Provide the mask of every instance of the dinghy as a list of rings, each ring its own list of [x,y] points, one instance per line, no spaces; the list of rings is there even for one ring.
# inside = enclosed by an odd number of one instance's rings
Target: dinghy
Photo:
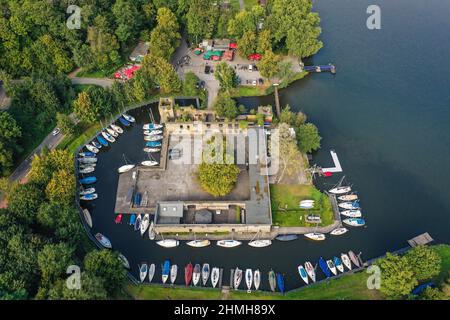
[[[162,282],[165,283],[169,277],[170,273],[170,261],[168,260],[166,260],[163,265],[162,268]]]
[[[347,195],[340,196],[339,195],[338,200],[343,201],[353,201],[358,200],[358,196],[354,194],[349,194]]]
[[[156,236],[156,234],[154,228],[154,222],[152,221],[150,222],[149,231],[149,238],[150,240],[154,240]]]
[[[208,263],[204,263],[202,269],[202,282],[204,286],[205,286],[209,277],[210,273],[210,267]]]
[[[314,233],[310,233],[304,234],[304,236],[312,240],[318,241],[322,241],[326,239],[326,238],[325,234],[320,233],[316,232],[312,232]]]
[[[154,135],[156,136],[144,136],[144,140],[147,141],[151,142],[155,142],[163,139],[163,136],[159,135]]]
[[[331,275],[331,273],[329,268],[325,260],[321,257],[320,256],[319,262],[319,266],[324,274],[328,279]]]
[[[348,255],[344,253],[341,254],[341,259],[344,265],[347,269],[351,271],[352,269],[352,267],[350,259]]]
[[[127,164],[129,165],[124,165],[118,168],[118,173],[121,174],[119,173],[124,173],[129,171],[135,167],[135,165],[133,164]]]
[[[104,138],[108,141],[112,143],[113,143],[117,140],[115,138],[108,133],[104,131],[101,132],[101,133]]]
[[[149,148],[147,147],[143,149],[144,152],[149,153],[156,153],[160,151],[160,148]]]
[[[135,118],[127,114],[122,114],[122,117],[126,120],[132,123],[136,121]]]
[[[107,141],[108,140],[105,140],[102,136],[98,135],[100,136],[97,136],[97,140],[101,145],[106,147],[107,146],[109,145]]]
[[[253,283],[253,271],[250,269],[246,269],[245,276],[246,284],[248,289],[247,292],[249,293],[251,292],[251,288]]]
[[[298,269],[298,272],[303,281],[307,284],[309,283],[308,276],[308,275],[304,267],[302,266],[304,265],[299,265],[297,269]]]
[[[360,208],[358,200],[357,200],[353,202],[343,202],[338,204],[339,208],[345,209],[348,210],[356,210]]]
[[[159,147],[161,146],[161,142],[159,141],[148,141],[150,142],[146,142],[145,146],[148,147]]]
[[[148,124],[144,124],[143,126],[143,130],[154,130],[163,128],[163,125],[159,124],[149,123]]]
[[[91,141],[91,144],[98,149],[101,149],[102,148],[102,144],[96,141]]]
[[[344,223],[350,226],[360,227],[365,225],[365,220],[361,218],[350,218],[348,219],[344,219],[343,222]]]
[[[236,240],[232,240],[228,239],[229,240],[221,240],[217,241],[217,246],[223,247],[226,248],[233,248],[241,245],[242,244],[241,242]]]
[[[95,236],[95,237],[103,247],[111,249],[112,247],[112,245],[109,239],[100,233],[97,233]]]
[[[142,160],[141,165],[146,166],[154,166],[158,165],[158,162],[156,161],[150,160],[146,160],[148,161],[143,161]]]
[[[143,134],[144,132],[144,136],[145,135],[151,136],[158,135],[162,134],[162,130],[144,130]]]
[[[276,240],[283,241],[292,241],[298,239],[298,236],[294,234],[289,234],[291,235],[278,235],[276,238]]]
[[[243,273],[241,269],[237,268],[236,267],[234,274],[234,289],[238,289],[241,282]]]
[[[80,170],[79,171],[80,174],[86,174],[91,173],[95,171],[95,168],[93,166],[90,166],[86,167]]]
[[[171,266],[170,275],[170,280],[172,284],[174,284],[176,280],[178,270],[177,265],[173,265]]]
[[[124,132],[122,128],[120,126],[113,124],[110,125],[110,126],[113,130],[119,134],[122,134]]]
[[[306,263],[305,261],[305,269],[310,279],[314,282],[316,281],[316,276],[314,268],[311,262],[307,261]]]
[[[359,262],[359,258],[353,251],[349,251],[348,254],[350,259],[357,267],[361,267],[360,260]]]
[[[145,263],[144,263],[139,267],[140,275],[139,273],[141,284],[144,281],[147,275],[148,271],[148,265]]]
[[[178,246],[179,245],[179,241],[174,239],[166,239],[158,241],[156,243],[161,246],[165,248],[173,248]]]
[[[272,243],[272,241],[270,240],[257,239],[249,242],[248,245],[252,247],[259,248],[270,246]]]
[[[211,283],[213,287],[214,288],[215,288],[219,280],[220,274],[220,269],[216,267],[213,267],[211,273]]]
[[[270,288],[272,292],[275,292],[276,290],[276,276],[274,271],[272,270],[271,270],[268,275]]]
[[[96,154],[94,152],[88,151],[86,152],[82,152],[78,153],[78,156],[81,157],[96,157]]]
[[[335,266],[337,270],[343,273],[344,271],[344,267],[341,259],[337,257],[334,257],[333,260]]]
[[[130,216],[130,220],[129,223],[130,225],[134,225],[135,224],[136,216],[137,215],[133,214]]]
[[[201,275],[201,266],[198,264],[197,263],[194,267],[193,275],[192,277],[192,281],[194,286],[198,286],[197,285],[200,279]]]
[[[190,286],[189,285],[192,279],[193,273],[193,267],[192,263],[189,263],[189,264],[185,266],[185,282],[186,286]]]
[[[130,265],[129,262],[125,256],[121,253],[119,253],[118,258],[122,263],[123,265],[126,269],[130,269]]]
[[[146,232],[149,226],[150,218],[149,214],[145,214],[143,219],[142,220],[140,228],[141,236],[143,236],[145,232]]]
[[[205,247],[210,245],[210,241],[206,239],[204,240],[193,240],[186,243],[189,246],[199,248]]]
[[[81,191],[80,191],[79,195],[81,196],[90,194],[95,193],[96,189],[92,187],[90,188],[85,189]]]
[[[254,272],[253,278],[255,290],[258,290],[260,286],[261,280],[261,275],[259,269],[256,269]]]
[[[361,211],[359,210],[345,210],[340,212],[340,214],[344,216],[354,218],[358,218],[362,216]]]
[[[119,134],[114,130],[110,128],[106,128],[106,130],[111,136],[115,137],[115,138],[119,136]]]
[[[155,264],[153,262],[150,266],[148,274],[149,278],[149,282],[152,282],[152,280],[154,276],[156,268]]]
[[[347,231],[348,233],[348,229],[344,227],[339,228],[335,229],[330,232],[331,235],[338,236],[346,233]]]
[[[97,158],[93,157],[84,157],[82,158],[78,158],[78,161],[83,164],[92,164],[97,162],[98,160]]]
[[[351,187],[349,186],[342,186],[334,188],[333,188],[329,190],[330,193],[335,194],[343,194],[347,193],[351,191]]]
[[[309,203],[305,204],[301,204],[299,205],[300,209],[312,209],[314,208],[314,204],[312,203]]]
[[[141,214],[139,214],[136,219],[135,223],[134,224],[134,230],[136,231],[140,230],[141,222],[142,222],[142,218]]]
[[[97,178],[93,176],[89,176],[91,177],[82,178],[84,179],[79,180],[80,183],[86,185],[95,183],[97,180]]]
[[[332,260],[330,259],[326,261],[328,267],[331,272],[335,275],[337,275],[337,271],[335,266]]]
[[[98,194],[96,193],[92,193],[94,194],[89,194],[81,196],[80,199],[81,200],[85,201],[89,201],[96,200],[98,198]]]
[[[89,167],[93,167],[95,168],[97,164],[95,163],[80,163],[79,165],[79,169],[84,169]]]
[[[92,228],[93,224],[92,219],[90,213],[87,209],[83,209],[83,215],[86,222],[89,227]]]
[[[284,284],[284,279],[282,274],[281,273],[277,273],[276,276],[277,280],[277,284],[279,289],[282,294],[284,294],[285,289]]]
[[[120,224],[122,220],[123,216],[122,214],[118,214],[115,219],[115,223],[118,224]]]
[[[124,117],[119,117],[119,121],[122,125],[126,126],[130,126],[130,122],[123,118]]]
[[[94,154],[99,152],[99,149],[98,148],[93,146],[89,144],[88,143],[85,147],[91,152],[94,153]]]

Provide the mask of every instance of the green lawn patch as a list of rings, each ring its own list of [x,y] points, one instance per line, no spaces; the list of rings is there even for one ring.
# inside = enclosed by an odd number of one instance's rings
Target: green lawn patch
[[[75,152],[78,147],[86,143],[95,133],[101,129],[101,123],[95,123],[97,124],[90,125],[82,124],[80,128],[79,127],[79,132],[83,132],[77,136],[77,134],[71,135],[66,136],[61,142],[58,146],[59,149],[66,149],[71,152]]]
[[[292,185],[272,184],[270,187],[272,212],[273,216],[273,224],[276,225],[286,227],[298,226],[303,227],[315,226],[315,224],[306,223],[306,216],[309,214],[321,215],[322,221],[321,226],[325,226],[333,223],[333,213],[331,204],[327,196],[311,185]],[[315,210],[301,210],[299,207],[299,202],[306,199],[311,199],[315,200]]]
[[[181,300],[185,299],[190,300],[217,300],[221,298],[221,290],[208,290],[197,288],[177,288],[165,287],[153,286],[133,285],[129,285],[126,289],[127,293],[135,299],[138,300]]]
[[[444,244],[440,244],[442,245],[437,245],[432,247],[439,255],[441,257],[442,261],[441,266],[441,270],[440,274],[436,277],[436,283],[442,283],[446,281],[449,277],[450,267],[450,245]]]
[[[81,78],[104,78],[109,76],[110,74],[110,73],[102,71],[96,70],[98,71],[93,71],[81,70],[76,76],[76,77]]]
[[[232,90],[231,95],[233,97],[237,97],[256,96],[262,96],[267,94],[267,91],[268,87],[266,86],[238,86],[238,87]]]
[[[253,6],[258,5],[258,0],[244,0],[244,5],[246,10],[250,10]]]

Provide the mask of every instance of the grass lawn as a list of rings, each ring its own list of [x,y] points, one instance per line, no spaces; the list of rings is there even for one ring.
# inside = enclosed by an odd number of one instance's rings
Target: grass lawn
[[[73,153],[79,146],[83,144],[95,134],[95,133],[101,129],[101,124],[99,123],[95,123],[97,124],[89,125],[81,125],[80,132],[83,132],[79,135],[75,134],[76,135],[70,135],[65,137],[58,146],[58,149],[66,149]]]
[[[103,71],[89,71],[81,70],[76,76],[76,77],[81,78],[104,78],[109,76],[110,74],[107,73]]]
[[[250,10],[253,6],[258,5],[258,0],[244,0],[244,5],[246,10]]]
[[[234,89],[231,93],[232,97],[237,97],[256,96],[262,96],[267,94],[267,86],[238,86],[238,87]]]
[[[317,190],[314,186],[308,185],[294,185],[270,184],[271,201],[273,217],[273,224],[280,226],[314,226],[316,225],[305,222],[307,214],[313,214],[320,215],[322,219],[322,226],[330,225],[333,221],[333,213],[330,201],[326,195]],[[299,202],[305,199],[311,199],[315,200],[317,209],[313,210],[299,210]]]
[[[442,260],[441,269],[441,270],[440,274],[436,277],[435,282],[438,283],[442,283],[448,279],[449,278],[450,266],[450,245],[444,244],[439,245],[433,246],[433,249],[438,253]]]
[[[169,299],[174,300],[180,300],[184,299],[191,300],[216,300],[221,299],[222,293],[218,290],[214,290],[194,289],[196,288],[188,289],[176,288],[153,286],[134,285],[130,285],[126,287],[126,292],[132,297],[137,300],[165,300]]]

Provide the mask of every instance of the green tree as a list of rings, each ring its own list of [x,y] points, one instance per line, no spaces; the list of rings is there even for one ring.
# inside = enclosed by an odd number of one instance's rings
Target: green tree
[[[196,0],[189,0],[189,7],[186,14],[186,22],[189,38],[197,44],[203,39],[208,39],[212,38],[215,27],[216,22],[219,17],[219,11],[217,7],[213,5],[212,1]]]
[[[81,289],[79,290],[68,289],[64,280],[58,280],[52,288],[48,292],[48,299],[51,300],[104,300],[108,298],[108,294],[104,286],[104,280],[100,277],[95,276],[86,272],[81,272]]]
[[[183,85],[183,89],[184,93],[188,96],[196,96],[198,93],[197,85],[198,87],[199,78],[191,71],[190,71],[185,74],[185,77]]]
[[[246,58],[249,55],[255,53],[256,47],[256,35],[253,31],[248,31],[243,34],[243,36],[237,41],[238,45],[238,51],[241,56]]]
[[[236,165],[232,164],[208,163],[204,162],[200,164],[198,171],[198,177],[200,184],[205,191],[216,197],[224,196],[230,193],[233,189],[237,181],[238,176],[240,171]]]
[[[36,185],[31,183],[25,184],[17,184],[13,186],[8,195],[8,206],[9,210],[17,216],[21,220],[28,224],[34,223],[36,219],[36,213],[43,200],[43,193]]]
[[[262,58],[258,64],[258,68],[262,76],[268,79],[272,79],[273,78],[279,74],[279,64],[281,60],[281,57],[275,54],[270,50],[264,54]]]
[[[60,113],[57,113],[56,120],[57,118],[57,124],[60,129],[64,134],[69,135],[74,134],[76,129],[76,125],[68,115]]]
[[[221,62],[216,65],[216,66],[214,74],[215,78],[219,81],[220,87],[223,90],[228,92],[233,88],[237,86],[236,74],[233,68],[230,66],[225,62]]]
[[[103,279],[105,288],[110,294],[117,292],[122,286],[126,279],[126,272],[121,262],[118,258],[118,254],[107,250],[95,250],[97,251],[92,251],[87,254],[84,259],[84,265],[86,272]]]
[[[17,151],[16,145],[18,140],[21,136],[21,130],[14,118],[10,114],[6,112],[0,111],[0,176],[9,174],[14,164],[14,156],[16,149]]]
[[[112,12],[114,15],[116,21],[117,27],[115,30],[115,34],[120,42],[125,43],[135,39],[139,30],[142,21],[139,13],[134,2],[130,2],[125,0],[116,0],[112,8]]]
[[[272,44],[271,33],[269,29],[265,29],[259,33],[256,52],[263,55],[267,53],[265,52],[272,51]]]
[[[396,299],[404,297],[410,293],[418,283],[410,266],[406,258],[388,253],[387,253],[386,257],[379,260],[376,264],[380,267],[381,273],[381,282],[380,291],[389,298],[393,298]]]
[[[45,150],[39,155],[35,155],[33,159],[30,172],[28,176],[30,182],[38,185],[44,189],[53,177],[54,172],[62,170],[72,174],[74,174],[73,161],[73,155],[67,150],[63,150],[55,149],[49,152]]]
[[[317,150],[320,146],[320,142],[321,138],[315,125],[311,123],[307,123],[299,126],[297,132],[298,144],[300,151],[307,153]]]
[[[238,109],[237,108],[235,100],[231,98],[229,94],[225,92],[226,93],[220,93],[217,97],[213,107],[214,110],[219,117],[224,117],[230,120],[236,118],[239,113]]]
[[[150,40],[150,53],[154,56],[163,58],[167,60],[171,57],[176,48],[179,44],[181,37],[179,31],[179,25],[176,16],[167,8],[162,7],[158,9],[157,18],[157,26],[152,30]]]
[[[437,288],[427,287],[422,293],[420,296],[419,300],[447,300],[444,293]]]
[[[99,111],[98,106],[94,105],[88,93],[86,92],[80,92],[74,104],[74,111],[77,117],[82,121],[89,123],[94,123],[98,119]]]
[[[408,251],[405,257],[408,261],[414,274],[418,281],[427,280],[439,274],[441,267],[441,259],[437,252],[431,248],[426,246],[417,246]]]
[[[54,172],[53,176],[46,188],[45,191],[48,201],[55,202],[65,204],[71,203],[75,198],[76,186],[75,176],[70,172],[63,170],[58,171]]]
[[[44,246],[37,256],[37,260],[41,274],[41,282],[46,286],[52,283],[58,278],[62,276],[65,272],[68,266],[72,264],[72,259],[73,249],[63,242],[58,244],[48,244]]]

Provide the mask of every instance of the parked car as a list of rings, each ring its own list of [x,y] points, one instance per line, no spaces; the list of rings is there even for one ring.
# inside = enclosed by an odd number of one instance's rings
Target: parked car
[[[52,135],[55,136],[59,134],[60,133],[60,129],[59,128],[55,128],[57,129],[53,130]]]
[[[253,71],[253,66],[251,63],[248,67],[248,71],[251,72]]]
[[[258,81],[260,85],[263,85],[264,84],[264,80],[261,78],[259,78]]]
[[[209,74],[210,73],[211,67],[208,65],[206,65],[204,71],[205,74]]]
[[[257,85],[257,81],[255,80],[253,80],[252,83],[253,86],[256,86]]]

